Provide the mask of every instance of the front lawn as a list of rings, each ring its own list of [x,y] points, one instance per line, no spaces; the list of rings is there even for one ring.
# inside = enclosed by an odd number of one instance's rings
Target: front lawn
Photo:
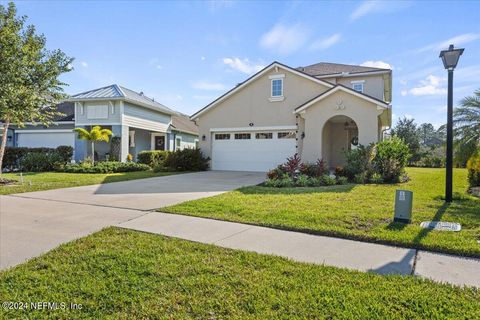
[[[243,188],[217,196],[183,203],[175,206],[159,209],[164,212],[177,213],[261,225],[278,228],[358,239],[368,241],[387,243],[416,248],[422,248],[479,257],[480,253],[480,199],[467,194],[467,171],[463,169],[454,169],[454,189],[456,200],[450,205],[445,205],[443,200],[445,175],[445,169],[406,168],[412,181],[397,185],[349,185],[313,188],[291,188],[279,189],[256,186]],[[392,223],[394,195],[396,189],[405,189],[414,191],[413,216],[413,224]],[[438,220],[462,223],[462,232],[444,232],[421,229],[418,224],[427,220]]]
[[[97,184],[115,182],[154,177],[176,174],[176,172],[155,172],[151,171],[142,171],[118,173],[102,174],[68,173],[49,172],[37,173],[24,173],[23,176],[24,183],[20,184],[21,178],[19,173],[6,173],[2,174],[2,177],[19,181],[19,183],[14,185],[0,186],[0,195],[53,189]]]
[[[273,318],[294,319],[338,318],[351,319],[474,319],[480,318],[480,290],[470,288],[463,289],[408,276],[384,276],[310,264],[293,262],[283,258],[228,249],[150,234],[116,228],[110,228],[67,244],[27,263],[0,273],[0,300],[27,303],[28,311],[1,309],[0,318],[125,319],[269,319]],[[31,310],[29,303],[33,301],[82,304],[81,310]]]

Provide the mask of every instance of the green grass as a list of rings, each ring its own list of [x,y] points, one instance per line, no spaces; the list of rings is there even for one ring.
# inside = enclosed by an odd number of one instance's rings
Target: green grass
[[[0,310],[0,318],[103,319],[269,319],[273,318],[294,319],[334,318],[341,319],[478,319],[480,315],[480,290],[471,288],[464,289],[408,276],[384,276],[316,265],[293,262],[283,258],[238,251],[150,234],[114,228],[109,228],[95,234],[64,245],[40,257],[6,271],[0,273],[0,301],[44,301],[82,304],[82,310],[31,311]]]
[[[449,206],[444,205],[442,198],[444,191],[444,169],[407,168],[411,180],[407,183],[396,185],[350,185],[314,188],[295,188],[279,189],[256,186],[243,188],[217,196],[183,203],[175,206],[159,209],[161,211],[261,225],[278,228],[357,239],[368,241],[386,243],[409,247],[420,248],[472,256],[480,256],[480,199],[467,194],[467,171],[463,169],[454,169],[454,189],[456,200]],[[413,223],[408,225],[393,222],[393,213],[394,193],[396,189],[406,189],[414,191],[413,210]],[[462,226],[462,231],[458,232],[431,231],[419,227],[420,221],[437,220],[459,222]]]
[[[20,174],[16,173],[5,173],[1,175],[5,178],[17,180],[19,184],[4,186],[0,186],[0,195],[54,189],[87,185],[99,184],[147,178],[177,174],[176,172],[166,172],[138,171],[136,172],[114,173],[106,174],[65,173],[50,172],[36,173],[23,173],[23,184],[20,183],[21,179]]]

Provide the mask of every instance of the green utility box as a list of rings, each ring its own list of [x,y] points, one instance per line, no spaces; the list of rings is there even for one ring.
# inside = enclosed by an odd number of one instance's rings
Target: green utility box
[[[411,223],[412,208],[413,196],[413,191],[403,190],[396,190],[395,202],[394,213],[394,222]]]

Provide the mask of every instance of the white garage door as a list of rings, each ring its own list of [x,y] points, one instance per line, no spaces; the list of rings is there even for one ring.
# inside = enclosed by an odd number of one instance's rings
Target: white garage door
[[[31,131],[27,133],[22,132],[18,132],[18,147],[46,147],[55,148],[61,145],[65,145],[74,147],[75,140],[75,136],[73,132],[40,132],[33,132]]]
[[[212,170],[219,170],[246,171],[267,171],[286,161],[286,158],[295,154],[296,150],[296,140],[295,131],[263,131],[261,132],[224,132],[212,134]]]

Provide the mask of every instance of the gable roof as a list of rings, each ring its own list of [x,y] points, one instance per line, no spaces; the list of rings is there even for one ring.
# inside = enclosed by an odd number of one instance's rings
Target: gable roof
[[[343,91],[356,96],[360,98],[375,104],[379,107],[386,109],[390,107],[389,104],[381,100],[371,96],[354,90],[341,84],[334,85],[335,86],[304,103],[295,109],[294,113],[299,113],[303,111],[314,104],[323,99],[338,91]]]
[[[215,106],[219,103],[223,101],[231,95],[245,87],[249,83],[259,78],[269,71],[275,67],[283,68],[295,74],[303,77],[323,85],[329,88],[333,88],[333,84],[323,80],[314,77],[308,74],[296,69],[290,67],[281,63],[274,61],[263,69],[256,73],[246,80],[230,90],[209,104],[192,115],[189,119],[195,119],[201,114],[205,112]]]
[[[68,101],[72,102],[79,101],[106,100],[123,100],[169,114],[175,114],[175,111],[165,106],[146,96],[141,92],[139,93],[135,91],[122,86],[115,84],[113,84],[108,86],[91,90],[77,94],[73,95]]]
[[[179,113],[178,114],[172,115],[172,120],[171,127],[175,130],[183,132],[190,133],[196,135],[198,135],[199,129],[198,131],[198,126],[186,115]]]
[[[320,62],[312,65],[301,67],[297,67],[296,69],[303,72],[315,77],[330,75],[343,74],[369,73],[370,72],[389,72],[392,70],[388,69],[378,68],[355,65],[342,64],[334,63]]]

